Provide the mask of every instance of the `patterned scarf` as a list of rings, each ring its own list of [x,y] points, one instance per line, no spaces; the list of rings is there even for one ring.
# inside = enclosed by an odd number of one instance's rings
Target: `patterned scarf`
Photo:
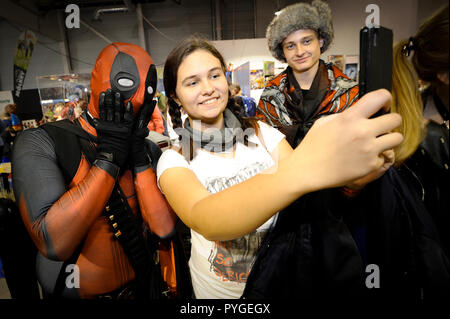
[[[232,149],[237,141],[243,140],[243,132],[241,124],[239,120],[236,116],[230,109],[226,108],[223,113],[224,121],[224,127],[220,130],[214,128],[203,131],[199,130],[199,126],[194,121],[194,127],[191,127],[188,117],[184,122],[184,129],[182,133],[182,144],[183,148],[190,145],[185,143],[192,141],[203,149],[212,152],[224,152]]]

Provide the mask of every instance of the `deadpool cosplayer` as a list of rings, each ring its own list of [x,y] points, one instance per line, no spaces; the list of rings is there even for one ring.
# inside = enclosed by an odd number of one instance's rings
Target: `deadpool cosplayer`
[[[155,66],[149,54],[136,45],[124,43],[112,43],[103,49],[97,59],[91,78],[91,98],[86,112],[73,122],[66,120],[46,124],[38,128],[25,131],[18,137],[13,153],[13,182],[15,195],[23,221],[34,243],[39,251],[36,264],[37,276],[46,297],[81,298],[123,298],[156,297],[165,286],[167,294],[176,293],[176,277],[174,271],[173,248],[170,241],[165,247],[161,240],[173,236],[176,218],[157,186],[154,169],[161,150],[146,138],[148,132],[147,125],[155,106],[153,99],[157,79]]]

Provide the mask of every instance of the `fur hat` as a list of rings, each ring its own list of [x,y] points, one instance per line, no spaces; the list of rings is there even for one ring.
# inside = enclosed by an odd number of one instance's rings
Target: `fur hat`
[[[302,29],[310,29],[315,30],[318,34],[319,38],[323,39],[324,43],[321,49],[322,54],[329,46],[333,39],[334,35],[332,21],[331,10],[328,4],[319,0],[314,0],[311,4],[303,3],[299,3],[285,7],[278,16],[275,17],[269,25],[267,29],[266,36],[268,43],[269,49],[274,57],[282,62],[286,62],[283,52],[282,45],[283,40],[292,32]]]

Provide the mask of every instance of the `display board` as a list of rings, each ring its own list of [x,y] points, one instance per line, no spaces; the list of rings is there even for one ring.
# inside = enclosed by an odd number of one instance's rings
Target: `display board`
[[[17,106],[17,114],[21,121],[34,119],[39,120],[42,118],[42,111],[41,107],[39,94],[38,89],[29,89],[27,90],[22,90],[19,97],[17,99],[14,95],[14,102]]]
[[[9,104],[15,103],[14,102],[12,94],[12,91],[0,91],[0,116],[3,115],[5,106]]]
[[[37,79],[40,98],[40,102],[45,120],[50,122],[64,119],[68,119],[72,120],[77,117],[82,113],[84,107],[86,107],[89,99],[90,89],[90,74],[86,73],[87,74],[77,74],[55,75],[41,76]]]
[[[251,63],[247,62],[235,68],[233,72],[233,82],[239,84],[241,88],[242,94],[242,95],[246,96],[250,96],[250,64]]]

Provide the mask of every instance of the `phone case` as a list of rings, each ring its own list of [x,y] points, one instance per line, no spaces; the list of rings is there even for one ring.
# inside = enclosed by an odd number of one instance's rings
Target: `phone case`
[[[392,85],[393,41],[393,35],[392,30],[380,26],[371,28],[365,27],[360,30],[360,68],[359,83],[360,97],[369,92],[377,89],[384,88],[391,91]]]

